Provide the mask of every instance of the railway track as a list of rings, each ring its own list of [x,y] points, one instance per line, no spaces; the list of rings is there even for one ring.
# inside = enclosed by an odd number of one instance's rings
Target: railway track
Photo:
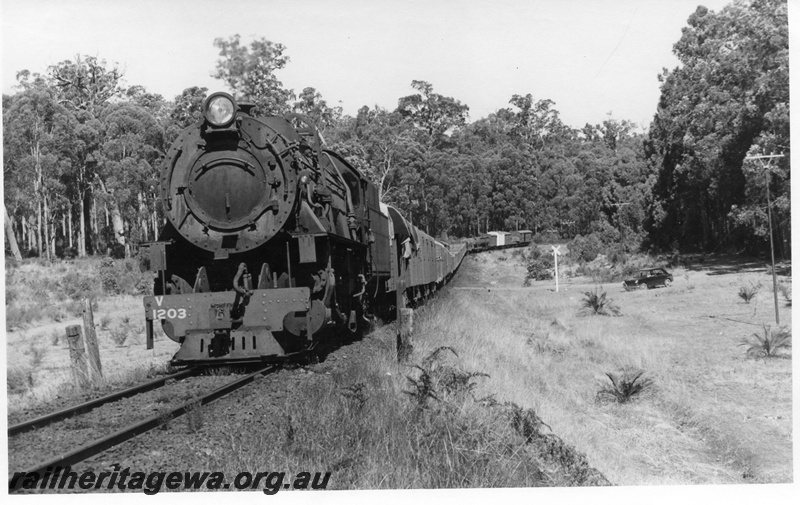
[[[162,387],[169,382],[189,377],[195,374],[198,370],[190,368],[171,375],[165,376],[149,382],[98,398],[39,417],[13,425],[8,427],[8,436],[11,437],[35,429],[41,428],[65,419],[88,412],[108,403],[133,396]]]
[[[158,427],[172,419],[179,417],[194,408],[208,404],[229,394],[253,382],[259,377],[273,372],[279,368],[277,365],[270,365],[230,382],[207,393],[145,419],[131,424],[93,441],[21,470],[17,470],[15,474],[21,472],[27,473],[36,472],[42,474],[49,468],[64,467],[75,464]],[[102,404],[111,402],[141,393],[145,387],[147,392],[162,386],[171,379],[188,377],[197,372],[193,368],[155,381],[67,409],[10,427],[9,432],[10,438],[12,429],[19,434],[69,418],[95,409]],[[13,475],[9,480],[9,493],[20,489],[14,486]]]

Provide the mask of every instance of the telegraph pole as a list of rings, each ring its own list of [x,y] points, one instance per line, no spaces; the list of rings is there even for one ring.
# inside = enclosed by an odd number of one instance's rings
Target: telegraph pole
[[[773,283],[773,292],[775,311],[776,325],[780,326],[779,316],[777,289],[777,284],[775,266],[772,223],[769,183],[769,175],[770,161],[763,161],[778,158],[784,158],[783,154],[777,155],[772,154],[768,155],[747,156],[744,161],[751,160],[760,160],[765,173],[766,187],[766,194],[768,214],[770,239],[772,273]]]

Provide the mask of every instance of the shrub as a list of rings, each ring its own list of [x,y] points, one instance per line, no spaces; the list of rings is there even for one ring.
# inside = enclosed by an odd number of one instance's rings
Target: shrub
[[[23,394],[34,386],[34,382],[33,367],[29,366],[25,367],[19,366],[12,366],[7,368],[7,392],[9,395],[14,394]]]
[[[76,301],[86,298],[90,298],[96,296],[98,289],[98,281],[92,273],[85,271],[81,272],[73,271],[68,273],[61,279],[59,283],[61,291],[69,298]]]
[[[783,282],[780,282],[777,287],[780,292],[786,301],[788,306],[792,306],[792,292],[791,285],[787,284]]]
[[[51,332],[50,337],[51,345],[56,347],[59,343],[61,335],[62,330],[58,329],[55,329]]]
[[[755,284],[751,282],[749,286],[741,286],[737,295],[746,302],[744,303],[749,303],[756,295],[762,286],[760,282]]]
[[[17,329],[23,329],[28,327],[32,321],[41,316],[41,311],[37,306],[23,305],[19,306],[15,304],[6,308],[6,331],[13,331]]]
[[[55,307],[51,313],[51,318],[56,322],[60,322],[65,320],[69,318],[69,314],[68,314],[66,309],[64,305],[60,305]],[[70,303],[75,303],[74,301]]]
[[[120,294],[120,287],[117,280],[119,275],[115,263],[114,259],[107,257],[101,260],[99,270],[100,281],[104,292],[115,295]]]
[[[776,330],[771,330],[768,325],[763,325],[763,335],[758,333],[753,333],[748,337],[744,337],[739,345],[742,346],[747,346],[746,354],[756,357],[775,357],[778,350],[791,348],[791,333],[786,327],[782,327]]]
[[[526,344],[531,347],[537,352],[543,354],[549,354],[558,355],[564,353],[564,348],[554,343],[550,339],[551,334],[549,332],[542,335],[537,335],[536,333],[532,333],[526,340]]]
[[[114,243],[109,246],[109,254],[111,258],[118,259],[124,259],[126,255],[125,250],[125,246],[118,243]]]
[[[557,243],[561,241],[559,233],[555,230],[545,230],[534,235],[531,240],[533,244],[548,244]]]
[[[99,269],[99,276],[103,291],[109,294],[116,295],[123,294],[136,295],[145,294],[149,292],[152,286],[152,279],[148,272],[143,272],[139,269],[138,260],[132,259],[117,260],[107,257],[102,259]]]
[[[38,368],[41,364],[47,352],[47,349],[43,347],[37,345],[32,341],[29,346],[23,353],[31,358],[31,365],[34,369]]]
[[[615,401],[619,403],[625,403],[629,401],[634,397],[651,388],[653,384],[652,378],[641,378],[645,371],[632,372],[628,370],[619,374],[608,373],[604,374],[610,379],[611,384],[604,384],[596,395],[597,400],[606,399]]]
[[[603,249],[603,244],[595,233],[585,237],[578,234],[568,245],[569,255],[577,262],[587,263],[596,259]]]
[[[554,262],[552,256],[544,251],[539,247],[537,245],[533,244],[530,249],[530,253],[528,259],[526,280],[547,280],[553,278],[554,270]]]
[[[122,347],[127,339],[131,335],[132,330],[130,322],[123,322],[119,327],[109,329],[109,333],[111,340],[115,343],[117,347]]]
[[[584,293],[585,298],[582,301],[582,312],[587,312],[593,315],[606,315],[617,316],[621,315],[621,311],[611,298],[607,298],[607,294],[599,288],[597,288],[593,291],[589,291]]]
[[[5,290],[6,296],[5,301],[6,307],[12,303],[17,299],[19,295],[19,291],[18,287],[10,282],[9,278],[7,275],[6,286],[6,292]]]

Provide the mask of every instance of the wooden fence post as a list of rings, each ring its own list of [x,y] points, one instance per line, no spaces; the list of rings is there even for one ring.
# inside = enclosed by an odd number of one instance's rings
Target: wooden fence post
[[[72,377],[75,385],[82,389],[87,388],[90,384],[81,329],[80,324],[66,327],[66,334],[69,347]]]
[[[102,377],[102,369],[94,323],[92,305],[92,299],[83,299],[83,307],[84,343],[87,357],[89,376],[92,383],[97,384]]]
[[[407,308],[400,308],[398,316],[397,351],[397,356],[398,362],[406,362],[409,358],[413,350],[413,343],[412,339],[413,327],[413,309]]]

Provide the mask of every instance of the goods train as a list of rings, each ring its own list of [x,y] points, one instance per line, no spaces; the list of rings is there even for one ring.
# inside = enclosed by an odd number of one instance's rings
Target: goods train
[[[520,247],[530,245],[533,232],[529,230],[519,230],[510,232],[498,231],[492,231],[478,237],[465,239],[464,243],[467,247],[467,254],[476,253],[485,251]]]
[[[445,245],[416,228],[394,208],[379,202],[377,188],[336,152],[325,148],[314,125],[302,115],[256,117],[251,114],[252,104],[238,103],[229,93],[214,93],[205,100],[202,118],[182,132],[167,153],[160,175],[158,195],[168,219],[156,242],[149,244],[144,253],[148,269],[154,273],[154,293],[144,298],[148,349],[153,347],[154,325],[158,322],[167,336],[181,345],[172,364],[202,364],[269,360],[310,350],[342,332],[357,334],[364,330],[368,315],[391,312],[395,307],[414,303],[432,293],[454,274],[466,252],[466,244]]]

